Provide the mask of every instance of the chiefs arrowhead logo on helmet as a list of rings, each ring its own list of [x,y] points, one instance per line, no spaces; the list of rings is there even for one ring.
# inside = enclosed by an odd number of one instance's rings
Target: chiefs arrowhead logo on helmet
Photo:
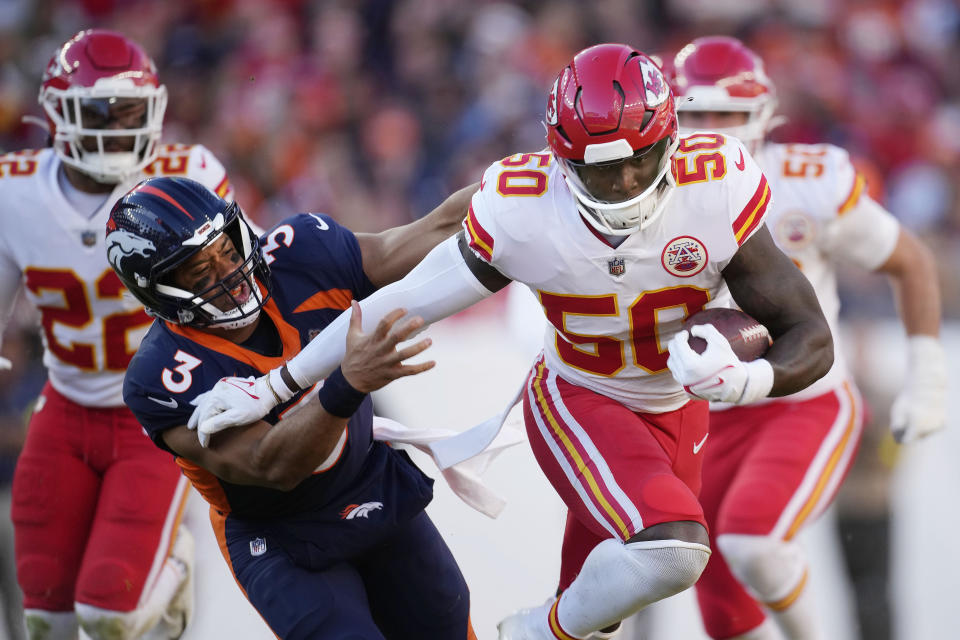
[[[557,91],[560,78],[558,77],[554,82],[548,97],[545,118],[546,124],[550,126],[554,126],[558,123]]]
[[[639,64],[641,68],[644,80],[644,87],[646,91],[646,100],[648,107],[654,107],[663,103],[667,98],[669,94],[668,86],[660,70],[649,60],[641,59]]]

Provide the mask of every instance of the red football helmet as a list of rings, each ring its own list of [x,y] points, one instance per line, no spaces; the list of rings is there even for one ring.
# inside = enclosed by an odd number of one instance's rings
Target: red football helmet
[[[762,141],[769,128],[777,104],[774,86],[766,74],[762,60],[739,40],[725,36],[710,36],[697,39],[682,48],[674,60],[675,73],[672,86],[677,95],[681,123],[685,112],[742,112],[748,114],[746,123],[740,126],[723,128],[718,131],[740,138],[751,147]],[[691,133],[694,129],[682,127],[681,133]]]
[[[78,33],[61,47],[46,67],[38,100],[46,113],[55,151],[62,161],[103,183],[117,183],[141,170],[156,158],[167,97],[165,87],[158,82],[155,65],[141,47],[118,33],[104,30],[86,30]]]
[[[600,232],[613,235],[628,235],[647,226],[663,209],[675,185],[669,170],[671,157],[679,140],[676,110],[670,89],[660,69],[646,54],[622,44],[601,44],[582,50],[558,76],[548,98],[545,120],[548,144],[562,171],[584,217]],[[623,175],[629,175],[629,180],[618,185]]]

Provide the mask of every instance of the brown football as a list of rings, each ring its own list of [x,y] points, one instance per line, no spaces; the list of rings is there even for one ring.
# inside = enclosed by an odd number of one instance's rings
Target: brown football
[[[737,309],[723,308],[708,308],[690,316],[683,323],[683,329],[688,330],[695,325],[708,324],[713,325],[729,342],[734,352],[741,361],[750,361],[759,358],[765,354],[772,342],[770,334],[767,328],[749,315]],[[706,342],[703,338],[691,336],[688,341],[691,348],[698,353],[702,353],[706,347]]]

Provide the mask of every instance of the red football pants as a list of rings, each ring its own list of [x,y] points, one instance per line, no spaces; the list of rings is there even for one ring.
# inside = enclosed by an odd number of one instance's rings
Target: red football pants
[[[764,618],[763,609],[733,575],[715,543],[716,536],[724,534],[747,534],[791,540],[803,526],[817,518],[831,503],[856,454],[863,428],[861,400],[857,391],[849,384],[806,401],[776,401],[765,404],[732,408],[710,413],[710,434],[703,463],[703,487],[700,498],[709,526],[713,553],[696,587],[705,627],[712,638],[728,638],[742,634],[760,624]]]
[[[18,580],[24,594],[24,608],[60,612],[72,610],[76,601],[112,611],[130,611],[136,609],[146,586],[151,586],[166,557],[186,498],[186,486],[171,455],[156,447],[127,408],[86,408],[67,399],[47,384],[39,398],[15,472],[11,513],[15,528],[15,550]]]
[[[708,415],[706,402],[692,401],[677,411],[660,414],[648,414],[633,412],[616,401],[590,390],[568,383],[546,368],[541,358],[528,380],[524,401],[524,415],[527,433],[534,454],[541,468],[568,508],[568,515],[562,551],[560,588],[565,589],[577,574],[586,556],[601,541],[611,538],[626,540],[645,528],[664,522],[681,521],[706,522],[696,496],[700,489],[701,443],[706,434]]]

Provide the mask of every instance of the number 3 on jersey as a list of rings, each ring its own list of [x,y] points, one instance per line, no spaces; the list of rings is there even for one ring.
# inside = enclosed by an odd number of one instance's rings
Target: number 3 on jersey
[[[614,337],[573,333],[567,329],[567,316],[620,317],[618,295],[579,296],[539,291],[539,297],[548,319],[557,331],[556,343],[558,354],[566,364],[591,374],[612,377],[625,368],[626,363],[624,342]],[[690,286],[679,286],[641,293],[627,308],[634,364],[652,375],[666,370],[666,341],[661,339],[661,327],[665,322],[676,323],[701,310],[710,299],[708,290]]]

